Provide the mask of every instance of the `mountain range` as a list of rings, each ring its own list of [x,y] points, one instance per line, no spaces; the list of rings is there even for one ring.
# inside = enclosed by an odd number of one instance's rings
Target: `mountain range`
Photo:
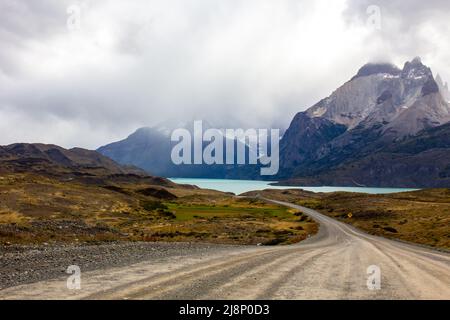
[[[194,133],[193,122],[179,122],[167,121],[154,127],[147,127],[141,128],[123,140],[101,147],[97,151],[105,156],[109,157],[122,164],[136,166],[143,169],[152,174],[165,177],[206,178],[254,178],[258,173],[258,167],[247,165],[210,165],[204,164],[190,165],[188,164],[176,165],[172,162],[171,155],[172,148],[179,142],[171,142],[171,134],[173,130],[182,128],[190,132],[192,139],[191,144],[193,153],[194,137]],[[241,145],[245,148],[247,155],[255,150],[251,150],[245,142],[234,139],[233,144],[237,149],[237,145]],[[223,161],[225,164],[226,144],[226,140],[231,139],[223,135],[223,151],[224,157]],[[207,122],[203,122],[203,129],[206,130],[214,127]],[[234,163],[237,163],[235,154],[235,159]],[[209,143],[204,143],[204,147]]]
[[[430,68],[423,64],[420,58],[416,58],[401,67],[386,63],[369,63],[360,68],[357,74],[327,97],[305,111],[295,116],[280,142],[280,172],[275,178],[285,184],[394,187],[435,187],[450,186],[450,148],[449,144],[450,120],[449,92],[448,87],[439,76],[434,77]],[[255,166],[174,166],[171,161],[170,127],[141,128],[124,140],[99,148],[99,152],[122,164],[136,166],[157,175],[175,177],[221,178],[240,178],[261,179]]]
[[[345,185],[413,187],[426,187],[449,186],[448,171],[450,167],[449,131],[450,107],[444,96],[447,94],[441,80],[436,81],[430,69],[421,62],[420,58],[416,58],[401,69],[389,64],[368,64],[362,67],[354,77],[326,98],[304,112],[297,114],[282,140],[280,148],[281,179],[289,179],[291,183],[304,183],[316,185]]]
[[[15,173],[19,174],[24,173],[31,173],[37,176],[44,176],[56,179],[60,181],[75,181],[92,184],[103,184],[116,181],[138,182],[144,182],[159,185],[172,185],[170,181],[163,178],[151,176],[143,170],[135,166],[123,165],[117,163],[111,159],[95,151],[80,148],[66,149],[55,145],[41,144],[18,143],[5,146],[0,146],[0,173]]]

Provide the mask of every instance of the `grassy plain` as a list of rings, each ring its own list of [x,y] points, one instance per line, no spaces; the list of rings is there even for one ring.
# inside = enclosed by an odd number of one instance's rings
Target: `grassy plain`
[[[19,244],[63,242],[146,241],[184,241],[235,244],[264,244],[268,245],[296,243],[317,232],[317,224],[294,210],[252,199],[240,198],[230,194],[187,186],[170,185],[165,187],[143,183],[114,182],[98,185],[45,177],[33,174],[0,174],[0,244]]]

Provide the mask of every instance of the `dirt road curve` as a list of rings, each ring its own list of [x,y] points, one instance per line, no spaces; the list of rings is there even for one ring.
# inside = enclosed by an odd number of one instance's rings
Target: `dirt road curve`
[[[66,278],[58,279],[10,288],[0,291],[0,299],[450,299],[450,258],[449,254],[371,236],[309,209],[282,203],[301,210],[321,223],[321,228],[317,235],[298,245],[283,247],[237,247],[218,253],[213,250],[206,256],[174,257],[141,263],[130,266],[82,273],[81,290],[67,290]],[[381,290],[369,290],[367,283],[367,268],[374,265],[381,269]]]

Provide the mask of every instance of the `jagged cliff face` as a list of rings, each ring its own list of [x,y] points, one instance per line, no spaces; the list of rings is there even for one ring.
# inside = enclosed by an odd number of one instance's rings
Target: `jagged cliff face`
[[[315,158],[317,150],[329,142],[343,134],[348,128],[344,125],[335,123],[325,118],[317,117],[310,117],[305,113],[299,113],[293,120],[289,128],[286,132],[281,141],[280,148],[281,164],[286,170],[285,175],[290,175],[294,173],[297,168]]]
[[[425,128],[443,124],[450,121],[450,107],[443,97],[430,69],[423,64],[418,57],[411,62],[407,62],[402,70],[390,65],[383,64],[377,65],[369,64],[360,69],[357,75],[351,80],[338,89],[330,96],[308,110],[307,114],[311,117],[321,117],[336,123],[345,125],[350,130],[360,125],[368,128],[378,124],[386,126],[383,131],[393,133],[397,136],[402,136],[414,134]]]
[[[401,69],[389,64],[368,64],[362,67],[352,79],[327,97],[306,111],[298,114],[287,131],[281,143],[281,178],[292,177],[309,177],[309,182],[315,176],[323,175],[338,167],[341,167],[382,151],[392,145],[430,129],[444,125],[450,121],[450,107],[445,97],[445,86],[440,79],[434,79],[432,71],[421,62],[420,58],[416,58]],[[357,180],[360,174],[355,171],[353,178],[351,169],[334,171],[335,181],[340,181],[336,172],[345,172],[346,176],[345,182]],[[371,176],[371,181],[364,181],[369,185],[382,185],[382,162],[378,167],[378,178]],[[396,177],[399,179],[390,181],[401,181],[403,177]],[[326,183],[333,184],[332,180]]]
[[[449,87],[447,81],[445,84],[443,81],[439,74],[438,74],[435,79],[441,93],[444,99],[449,103],[450,103],[450,94]]]

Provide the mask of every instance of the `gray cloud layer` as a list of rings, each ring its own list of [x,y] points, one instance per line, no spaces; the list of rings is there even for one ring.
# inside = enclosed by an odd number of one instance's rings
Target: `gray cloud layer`
[[[449,59],[449,31],[450,3],[446,1],[377,1],[381,9],[382,30],[374,30],[366,26],[367,8],[372,1],[341,0],[325,1],[281,0],[221,1],[217,0],[119,1],[106,0],[77,2],[66,0],[3,0],[0,4],[0,145],[19,141],[56,143],[65,146],[95,147],[123,137],[140,126],[156,124],[169,118],[206,119],[221,126],[233,127],[240,126],[262,127],[269,126],[287,126],[295,113],[305,109],[349,79],[361,65],[371,60],[390,60],[399,64],[418,55],[444,78],[450,80]],[[76,4],[81,10],[80,30],[69,31],[67,27],[67,7]]]

